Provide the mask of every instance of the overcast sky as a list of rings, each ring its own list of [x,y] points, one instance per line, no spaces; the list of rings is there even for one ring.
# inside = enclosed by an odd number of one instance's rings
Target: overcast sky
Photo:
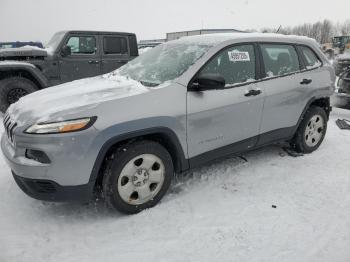
[[[326,18],[335,22],[342,21],[350,18],[350,0],[332,0],[327,2],[333,5],[329,8],[325,1],[315,0],[175,0],[34,0],[0,0],[0,41],[29,40],[41,40],[46,43],[55,31],[70,29],[85,29],[135,32],[139,40],[143,39],[164,38],[166,32],[189,30],[204,28],[234,28],[243,30],[248,28],[277,27],[281,25],[294,25],[306,22],[314,22]]]

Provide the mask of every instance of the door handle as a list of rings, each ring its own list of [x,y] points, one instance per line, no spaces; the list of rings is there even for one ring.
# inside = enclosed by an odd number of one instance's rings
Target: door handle
[[[312,79],[304,79],[299,83],[303,85],[307,85],[310,84],[312,81]]]
[[[91,60],[87,62],[90,64],[97,64],[100,62],[97,60]]]
[[[245,94],[246,97],[252,96],[256,96],[262,93],[262,91],[257,89],[254,89],[250,90],[246,93]]]

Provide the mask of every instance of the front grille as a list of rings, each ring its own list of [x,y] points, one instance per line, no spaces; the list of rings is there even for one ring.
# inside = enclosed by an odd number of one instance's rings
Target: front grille
[[[5,130],[6,133],[9,140],[13,145],[14,142],[14,131],[17,126],[17,123],[11,120],[11,119],[8,113],[4,117],[3,122]]]

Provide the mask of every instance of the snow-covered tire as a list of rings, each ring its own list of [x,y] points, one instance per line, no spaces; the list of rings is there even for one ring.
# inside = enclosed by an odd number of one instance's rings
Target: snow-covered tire
[[[316,106],[311,106],[304,115],[303,119],[300,124],[292,141],[291,140],[291,145],[297,152],[304,153],[310,153],[314,151],[319,147],[323,140],[325,136],[327,128],[327,124],[328,118],[325,110],[320,107]]]
[[[171,183],[174,171],[172,159],[168,151],[161,144],[151,141],[139,141],[119,147],[115,151],[106,166],[102,183],[103,195],[106,203],[108,207],[124,213],[133,214],[154,206],[160,201],[167,191]]]
[[[10,105],[11,104],[15,102],[21,97],[38,90],[37,86],[30,80],[26,78],[20,77],[9,77],[11,78],[6,78],[0,81],[0,111],[4,113]]]

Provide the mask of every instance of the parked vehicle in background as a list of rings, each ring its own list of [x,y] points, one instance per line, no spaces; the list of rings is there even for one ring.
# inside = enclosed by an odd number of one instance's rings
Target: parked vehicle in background
[[[19,187],[30,196],[39,199],[57,201],[88,200],[94,191],[101,192],[108,206],[127,213],[135,213],[158,203],[167,191],[174,173],[197,167],[215,159],[238,153],[281,141],[288,141],[296,151],[309,154],[319,147],[325,137],[330,110],[330,97],[333,93],[335,77],[333,68],[314,40],[302,37],[267,34],[219,34],[186,37],[157,46],[112,73],[89,79],[85,79],[35,93],[25,97],[9,108],[4,118],[5,131],[1,141],[1,148]]]
[[[348,49],[342,54],[337,55],[334,60],[333,64],[335,69],[336,75],[338,76],[342,73],[349,67],[350,67],[350,49]]]
[[[350,63],[348,67],[344,69],[342,73],[340,73],[337,84],[336,92],[332,98],[332,104],[337,107],[348,109],[350,109]]]
[[[116,69],[125,64],[132,59],[138,56],[138,52],[136,35],[132,33],[88,31],[62,31],[55,34],[49,42],[45,49],[41,49],[37,47],[16,48],[0,50],[0,111],[5,112],[9,105],[17,101],[20,97],[41,89],[78,79],[94,76],[109,72]]]
[[[338,50],[338,52],[336,52],[342,54],[345,50],[350,49],[350,36],[337,36],[332,39],[333,47],[333,48]]]
[[[152,47],[152,48],[157,46],[161,44],[166,42],[166,39],[155,39],[151,40],[140,40],[138,44],[138,48],[140,49],[145,48]]]
[[[18,48],[28,46],[32,46],[36,47],[43,48],[43,44],[40,42],[21,42],[18,41],[14,42],[0,42],[0,49],[14,48]]]
[[[326,43],[322,45],[322,48],[327,57],[332,60],[333,59],[338,55],[340,55],[347,51],[348,50],[350,50],[350,36],[338,36],[333,38],[332,39],[332,43]]]
[[[165,42],[167,40],[165,39],[155,39],[153,40],[143,40],[139,41],[138,46],[139,53],[140,55],[144,53],[161,44]]]

